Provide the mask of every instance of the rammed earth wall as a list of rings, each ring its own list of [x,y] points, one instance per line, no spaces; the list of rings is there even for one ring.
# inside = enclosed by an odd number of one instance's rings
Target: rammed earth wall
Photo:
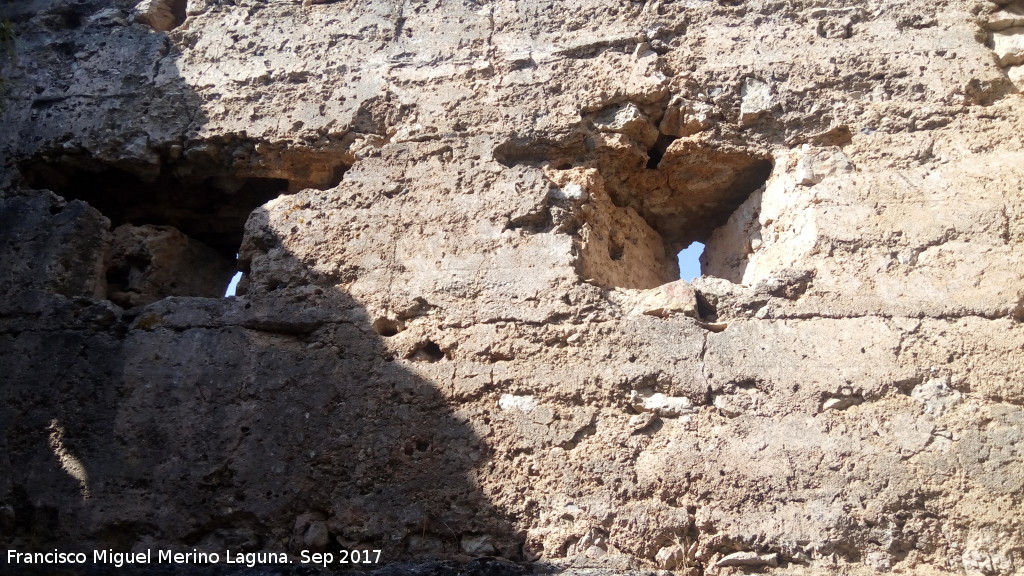
[[[977,1],[837,2],[744,0],[623,2],[419,1],[36,0],[0,5],[18,33],[17,61],[0,64],[8,89],[0,122],[0,533],[10,549],[286,553],[380,550],[384,562],[497,556],[544,566],[714,574],[1020,573],[1024,568],[1024,454],[1024,214],[1019,3]],[[703,279],[678,282],[675,253],[693,241],[706,242]],[[237,297],[222,298],[236,255],[243,277]]]

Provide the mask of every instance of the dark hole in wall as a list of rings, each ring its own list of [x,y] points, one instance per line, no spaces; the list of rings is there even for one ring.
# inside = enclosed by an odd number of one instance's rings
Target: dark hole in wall
[[[718,164],[712,161],[702,165],[686,166],[686,172],[692,174],[688,192],[668,201],[662,206],[645,206],[638,210],[653,228],[662,235],[669,252],[675,254],[694,242],[705,243],[715,229],[725,224],[732,214],[754,191],[763,186],[772,173],[773,163],[768,159],[735,155],[726,161],[720,160]]]
[[[51,50],[60,56],[66,58],[72,58],[77,50],[76,46],[70,42],[59,42],[50,46]],[[32,109],[41,109],[53,104],[53,99],[47,98],[41,98],[33,101],[31,105]]]
[[[700,292],[696,292],[697,313],[699,318],[703,320],[712,322],[717,321],[718,317],[717,309],[717,305],[715,301],[709,300],[708,296]]]
[[[280,195],[322,183],[323,178],[312,183],[251,175],[254,167],[278,175],[289,163],[275,156],[276,166],[266,168],[259,157],[233,163],[237,151],[253,147],[245,142],[213,147],[183,156],[165,153],[161,163],[109,163],[85,154],[43,153],[19,164],[23,187],[51,190],[67,199],[84,201],[111,220],[111,243],[105,263],[107,298],[125,308],[139,307],[169,296],[223,297],[236,271],[248,272],[248,263],[236,261],[246,222],[253,210]],[[237,295],[246,294],[248,283],[243,276],[235,286]],[[343,166],[333,171],[341,177],[347,163],[339,162]],[[296,171],[308,177],[301,167]]]
[[[84,16],[76,6],[65,6],[55,15],[59,20],[61,30],[62,29],[73,30],[79,28],[83,22]]]
[[[95,8],[87,3],[77,2],[71,2],[56,5],[45,13],[39,15],[39,20],[43,25],[51,30],[57,31],[66,30],[75,30],[81,27],[86,18]]]
[[[418,362],[436,362],[444,359],[444,354],[439,345],[432,341],[427,341],[416,346],[411,353],[407,355],[407,358]]]
[[[187,15],[187,0],[168,0],[168,4],[174,19],[173,27],[178,27],[185,22]]]
[[[373,330],[378,334],[384,337],[391,337],[396,335],[405,329],[404,323],[400,321],[388,318],[377,318],[372,324]]]
[[[662,250],[620,249],[623,245],[650,246],[650,240],[641,240],[643,232],[634,232],[634,241],[615,242],[615,229],[602,233],[609,238],[607,262],[593,260],[593,252],[584,251],[584,273],[599,283],[629,288],[648,288],[679,279],[690,281],[708,272],[703,264],[702,254],[704,246],[712,237],[714,231],[728,222],[730,218],[770,177],[773,167],[771,159],[741,150],[721,150],[697,146],[679,149],[675,138],[662,137],[663,152],[655,144],[648,156],[657,160],[657,167],[644,169],[625,170],[620,166],[607,171],[605,185],[614,206],[640,217],[654,234]]]
[[[288,191],[289,181],[281,178],[236,177],[212,174],[197,175],[186,166],[162,166],[157,174],[144,177],[133,171],[80,159],[50,162],[41,160],[29,161],[21,166],[22,176],[30,187],[50,190],[68,199],[84,200],[111,220],[112,228],[125,224],[142,225],[148,224],[173,226],[186,235],[207,245],[233,261],[242,239],[245,222],[253,209]]]
[[[586,154],[586,139],[583,134],[575,133],[568,135],[559,141],[544,138],[536,139],[525,137],[514,137],[496,146],[492,153],[495,160],[506,167],[550,161],[561,170],[572,166],[574,162]]]
[[[613,239],[609,244],[608,250],[609,252],[609,258],[613,261],[617,261],[622,259],[624,254],[624,247],[621,243],[616,241]]]
[[[549,165],[560,170],[576,167],[594,168],[601,174],[604,189],[615,209],[597,218],[593,212],[587,217],[593,233],[579,247],[578,273],[598,285],[628,288],[649,288],[680,279],[679,253],[695,243],[706,244],[715,230],[726,224],[739,207],[767,182],[775,165],[767,152],[732,143],[710,142],[659,132],[655,138],[649,130],[624,125],[608,131],[628,136],[637,145],[630,147],[609,147],[601,144],[601,139],[584,130],[552,138],[515,136],[497,145],[493,151],[494,160],[509,168],[520,164]],[[554,227],[526,227],[514,222],[508,227],[520,227],[531,233],[550,232]],[[689,280],[704,273],[702,264],[698,273],[689,273]],[[701,258],[698,250],[692,260]],[[643,220],[638,226],[635,217]]]
[[[660,134],[654,145],[648,151],[648,160],[646,166],[647,169],[657,169],[671,143],[678,139],[677,137],[664,134]]]

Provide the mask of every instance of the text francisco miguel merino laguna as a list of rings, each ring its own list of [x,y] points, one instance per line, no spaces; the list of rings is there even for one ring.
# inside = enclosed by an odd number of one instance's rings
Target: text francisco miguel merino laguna
[[[155,558],[156,564],[237,564],[249,567],[267,564],[285,564],[292,563],[287,554],[280,552],[254,552],[246,553],[226,551],[222,554],[214,552],[203,552],[196,550],[189,552],[180,552],[169,550],[149,550],[137,552],[116,552],[112,550],[93,550],[91,554],[80,552],[62,552],[55,549],[51,552],[21,552],[7,549],[6,559],[8,564],[86,564],[91,558],[92,564],[104,564],[119,567],[131,564],[153,564]],[[306,563],[316,562],[315,555],[303,552],[301,562]]]

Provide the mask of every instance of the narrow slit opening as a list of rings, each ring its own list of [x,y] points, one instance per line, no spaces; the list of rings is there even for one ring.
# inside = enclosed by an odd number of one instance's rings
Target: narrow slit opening
[[[692,281],[698,278],[702,275],[701,258],[704,252],[705,246],[702,242],[693,242],[677,254],[677,259],[679,270],[679,278],[688,282]]]
[[[237,271],[231,279],[227,287],[225,292],[224,297],[231,297],[236,296],[237,288],[239,282],[243,276],[243,272]]]

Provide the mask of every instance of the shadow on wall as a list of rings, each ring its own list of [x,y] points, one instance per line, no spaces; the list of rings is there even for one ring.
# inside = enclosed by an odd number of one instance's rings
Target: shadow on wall
[[[326,281],[295,288],[253,293],[239,299],[172,297],[123,311],[103,298],[111,264],[105,254],[112,237],[103,218],[82,200],[65,201],[46,192],[8,189],[0,199],[0,268],[5,271],[0,288],[0,359],[4,396],[0,414],[0,534],[11,549],[26,551],[110,549],[123,552],[150,548],[231,552],[382,549],[382,561],[450,554],[520,556],[522,539],[479,492],[471,474],[491,456],[466,416],[452,411],[440,390],[409,368],[417,361],[446,362],[443,351],[428,347],[402,362],[385,344],[358,303]],[[99,177],[94,160],[142,182],[128,207],[145,208],[150,197],[168,216],[175,216],[175,180],[162,176],[178,145],[203,122],[197,97],[174,71],[174,49],[162,35],[118,23],[96,3],[34,2],[35,11],[11,9],[26,41],[16,84],[25,100],[7,111],[21,148],[2,143],[17,158],[50,159],[33,165],[40,182],[74,168]],[[147,80],[147,90],[122,91],[101,71],[114,64]],[[136,157],[113,161],[132,136],[149,140],[157,159],[144,165]],[[44,79],[69,78],[58,98]],[[39,573],[80,573],[75,567],[48,567]],[[159,59],[160,77],[146,76]],[[128,55],[117,46],[138,46]],[[81,57],[85,44],[98,49]]]
[[[382,549],[385,561],[421,556],[462,554],[520,557],[521,540],[475,487],[470,472],[489,458],[488,450],[463,415],[455,415],[438,389],[397,362],[375,333],[362,307],[331,287],[311,288],[308,292],[255,295],[242,299],[168,298],[93,333],[70,320],[55,335],[51,330],[6,332],[4,371],[7,375],[6,454],[10,461],[4,507],[14,512],[5,539],[21,550],[74,549],[96,546],[124,551],[140,548],[193,548],[217,552]],[[88,316],[104,309],[102,303],[64,300],[56,308],[61,314]],[[446,362],[443,356],[424,354],[416,360]],[[60,449],[53,444],[54,427],[61,428]]]

